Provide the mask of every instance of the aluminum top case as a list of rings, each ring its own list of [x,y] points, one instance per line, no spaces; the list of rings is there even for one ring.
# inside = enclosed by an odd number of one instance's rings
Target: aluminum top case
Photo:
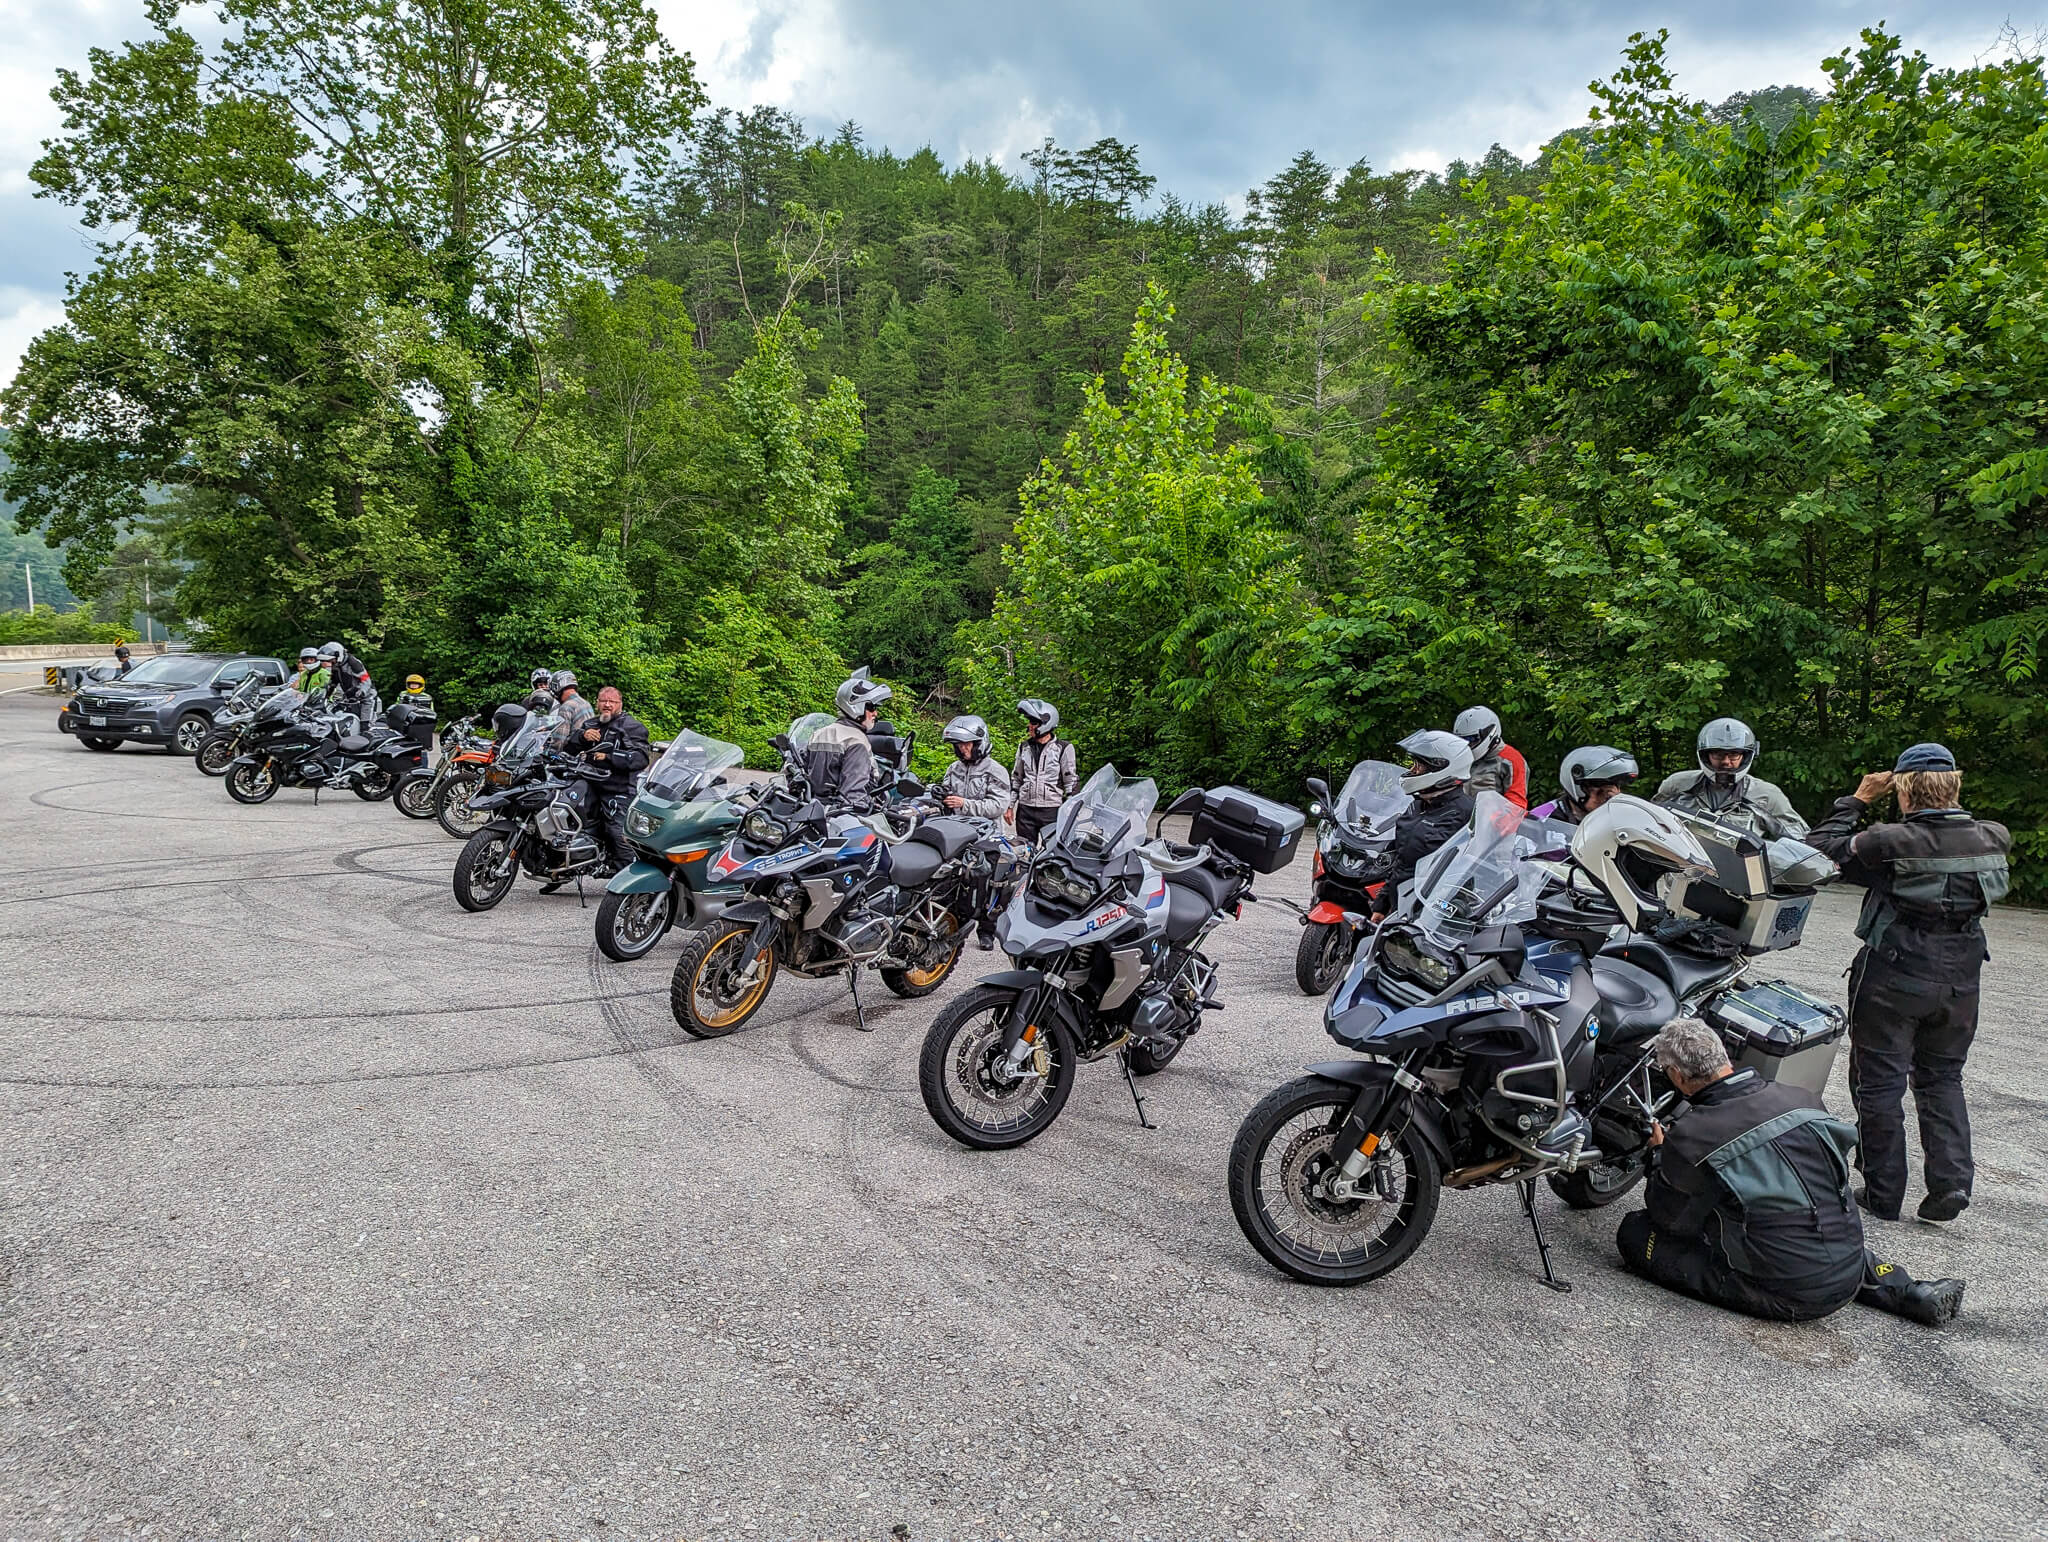
[[[1226,786],[1206,790],[1201,808],[1193,816],[1189,838],[1192,843],[1212,845],[1245,863],[1259,874],[1271,874],[1289,865],[1297,851],[1305,824],[1305,814],[1297,808],[1270,800],[1237,786]]]

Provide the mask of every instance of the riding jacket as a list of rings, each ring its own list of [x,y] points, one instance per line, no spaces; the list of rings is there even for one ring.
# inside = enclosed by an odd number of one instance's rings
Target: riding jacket
[[[2001,823],[1977,820],[1961,808],[1913,811],[1897,822],[1856,829],[1869,807],[1853,795],[1837,799],[1829,815],[1806,839],[1839,865],[1842,877],[1866,889],[1855,933],[1863,940],[1865,963],[1873,959],[1897,973],[1948,985],[1974,984],[1987,954],[1981,918],[2009,890],[2010,833]]]
[[[1766,838],[1804,838],[1809,827],[1777,786],[1747,774],[1737,774],[1731,786],[1723,786],[1710,771],[1690,770],[1669,775],[1659,786],[1653,801],[1685,811],[1700,813],[1748,825]]]
[[[1040,744],[1028,738],[1020,745],[1013,760],[1012,773],[1016,802],[1021,806],[1037,808],[1056,808],[1076,792],[1078,785],[1075,748],[1072,743],[1056,737],[1050,743]]]
[[[995,758],[985,753],[970,762],[956,759],[943,776],[936,790],[939,797],[958,796],[964,800],[959,813],[992,820],[1001,819],[1011,800],[1011,781],[1009,775]]]

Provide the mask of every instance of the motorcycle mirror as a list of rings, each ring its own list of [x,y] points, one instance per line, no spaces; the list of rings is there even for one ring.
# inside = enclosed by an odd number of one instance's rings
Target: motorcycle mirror
[[[793,752],[793,744],[786,734],[777,734],[771,738],[770,742],[772,747],[785,754]]]
[[[1326,805],[1331,802],[1331,795],[1327,782],[1320,777],[1308,777],[1305,782],[1307,788],[1321,804]],[[1310,811],[1320,816],[1322,809],[1315,808]]]

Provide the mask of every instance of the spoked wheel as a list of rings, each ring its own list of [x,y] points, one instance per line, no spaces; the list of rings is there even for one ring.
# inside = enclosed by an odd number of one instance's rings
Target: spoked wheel
[[[381,767],[366,767],[350,778],[351,789],[357,797],[367,802],[378,802],[392,796],[397,779],[393,772]]]
[[[414,771],[401,778],[393,794],[394,805],[403,816],[419,820],[434,818],[432,774],[425,771]]]
[[[1639,1150],[1612,1162],[1567,1173],[1551,1173],[1546,1180],[1551,1188],[1571,1209],[1588,1210],[1603,1208],[1630,1193],[1646,1174],[1646,1153]]]
[[[950,975],[962,952],[966,934],[958,918],[947,913],[943,935],[929,941],[918,966],[902,968],[882,968],[879,972],[886,987],[901,998],[916,999],[930,994]]]
[[[482,787],[482,776],[457,774],[445,781],[435,794],[434,815],[444,831],[456,839],[467,840],[488,821],[490,815],[471,811],[469,801]]]
[[[673,913],[673,891],[664,890],[621,894],[608,892],[599,905],[596,920],[596,942],[606,956],[621,962],[629,962],[644,956],[653,949],[668,929]]]
[[[929,1029],[920,1055],[919,1086],[928,1111],[948,1136],[974,1149],[991,1150],[1018,1147],[1044,1132],[1058,1116],[1072,1091],[1078,1056],[1070,1034],[1058,1021],[1026,1028],[1034,1046],[1019,1073],[1010,1073],[1008,1043],[1012,1014],[1020,1000],[1015,990],[984,986],[970,990],[948,1005]]]
[[[275,795],[280,785],[280,779],[274,762],[266,760],[261,762],[240,761],[232,765],[226,774],[225,786],[231,798],[240,803],[251,805],[263,803]]]
[[[209,776],[223,776],[236,758],[238,735],[233,729],[216,729],[203,739],[193,757],[199,772]]]
[[[471,837],[458,857],[453,874],[453,888],[458,904],[467,911],[478,912],[492,908],[508,894],[517,876],[518,865],[510,834],[501,830],[483,830]]]
[[[1356,1285],[1390,1272],[1410,1257],[1428,1233],[1439,1205],[1442,1172],[1434,1153],[1410,1125],[1379,1148],[1379,1172],[1368,1174],[1364,1197],[1332,1200],[1323,1190],[1337,1164],[1331,1152],[1355,1096],[1354,1089],[1310,1075],[1281,1086],[1260,1102],[1241,1125],[1230,1154],[1228,1181],[1236,1219],[1256,1250],[1279,1269],[1304,1282],[1321,1285]],[[1387,1198],[1373,1180],[1382,1175],[1387,1179]]]
[[[1311,922],[1304,925],[1297,951],[1295,969],[1297,984],[1305,995],[1322,996],[1342,974],[1351,957],[1353,943],[1350,927],[1338,922]]]
[[[698,931],[680,955],[671,982],[671,1008],[678,1025],[695,1038],[726,1036],[741,1027],[764,1003],[778,967],[772,945],[750,960],[745,951],[754,928],[743,922],[717,922]]]

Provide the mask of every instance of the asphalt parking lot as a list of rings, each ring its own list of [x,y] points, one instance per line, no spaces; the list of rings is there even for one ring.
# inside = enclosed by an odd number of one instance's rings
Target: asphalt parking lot
[[[1545,1292],[1512,1189],[1447,1195],[1435,1232],[1408,1268],[1350,1293],[1298,1287],[1268,1270],[1238,1234],[1221,1182],[1231,1133],[1260,1095],[1333,1049],[1292,980],[1293,918],[1269,905],[1215,935],[1228,1005],[1149,1091],[1156,1132],[1140,1129],[1113,1063],[1085,1066],[1061,1123],[1021,1152],[970,1154],[936,1130],[915,1091],[915,1054],[936,1005],[868,993],[874,1033],[856,1033],[843,987],[784,978],[750,1031],[700,1044],[675,1029],[665,999],[674,941],[635,967],[603,960],[574,893],[543,897],[526,882],[493,914],[460,912],[448,888],[457,843],[385,806],[291,791],[254,810],[159,751],[92,754],[55,732],[53,698],[0,695],[0,1421],[0,1534],[13,1538],[1590,1538],[2011,1538],[2048,1536],[2048,1055],[2040,1036],[2048,915],[2000,912],[1970,1087],[1979,1166],[1978,1203],[1953,1226],[1873,1225],[1874,1244],[1918,1273],[1969,1279],[1963,1320],[1938,1333],[1852,1307],[1817,1325],[1762,1325],[1662,1294],[1618,1271],[1610,1213],[1545,1212],[1567,1296]],[[1840,999],[1854,900],[1836,893],[1779,973]],[[1305,865],[1265,882],[1266,893],[1304,894]]]

